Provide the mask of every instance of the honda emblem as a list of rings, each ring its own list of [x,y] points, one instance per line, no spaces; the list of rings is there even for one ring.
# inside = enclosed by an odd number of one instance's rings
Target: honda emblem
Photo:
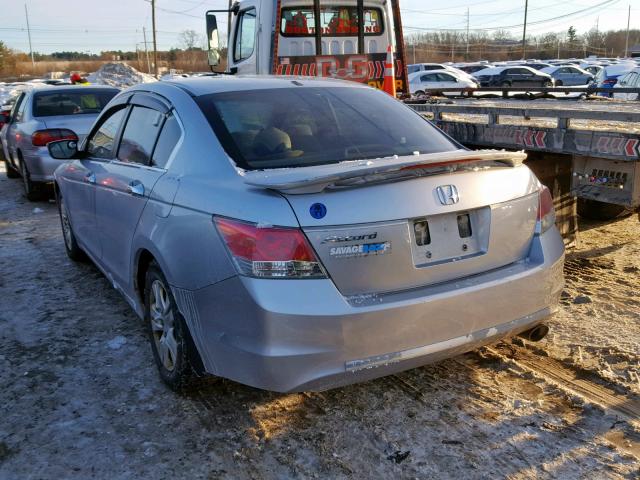
[[[455,204],[459,202],[459,196],[457,188],[453,185],[441,185],[436,188],[437,195],[439,200],[442,205],[451,205]]]

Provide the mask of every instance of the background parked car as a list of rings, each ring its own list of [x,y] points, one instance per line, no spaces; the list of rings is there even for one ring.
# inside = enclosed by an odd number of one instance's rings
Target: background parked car
[[[618,81],[618,78],[635,69],[637,65],[633,62],[626,62],[613,65],[604,66],[602,70],[598,72],[593,83],[600,88],[613,88]],[[608,97],[612,96],[613,92],[609,93],[600,93],[599,95]]]
[[[435,63],[420,63],[407,66],[409,76],[413,73],[420,71],[426,71],[445,70],[452,73],[458,78],[466,78],[475,81],[474,77],[470,74],[462,70],[450,65]]]
[[[461,75],[449,70],[432,70],[434,71],[415,72],[409,75],[409,87],[412,94],[420,95],[425,93],[426,89],[449,88],[459,88],[463,89],[472,88],[476,88],[480,85],[475,79],[471,79],[466,76]],[[460,95],[463,90],[451,92],[441,92],[445,95]]]
[[[542,62],[527,62],[518,64],[519,66],[523,66],[531,68],[540,71],[545,68],[551,67],[551,64]]]
[[[561,65],[559,66],[552,66],[544,68],[541,71],[550,75],[554,80],[556,86],[567,86],[586,85],[592,82],[594,78],[592,74],[574,65]]]
[[[81,140],[86,134],[102,109],[119,90],[112,87],[48,86],[35,88],[21,93],[13,106],[8,124],[0,131],[5,157],[6,175],[11,178],[22,176],[26,196],[30,200],[34,200],[38,197],[40,184],[53,181],[53,171],[59,166],[59,162],[50,157],[46,146],[49,142],[62,139],[72,139]]]
[[[478,63],[474,64],[466,64],[455,67],[469,74],[473,74],[476,72],[490,67],[494,65],[491,64],[483,63]]]
[[[474,75],[480,83],[482,87],[491,87],[495,86],[500,87],[550,87],[554,85],[552,77],[546,73],[540,72],[528,67],[511,67],[506,66],[502,67],[493,67],[476,72]]]
[[[590,73],[594,76],[594,80],[597,75],[599,71],[601,71],[604,67],[601,65],[585,65],[580,67],[582,68],[582,69]]]
[[[619,77],[618,82],[614,86],[613,93],[613,97],[617,99],[630,100],[640,100],[640,93],[623,93],[615,91],[623,87],[632,88],[640,88],[640,67],[636,67],[636,68],[629,72]]]

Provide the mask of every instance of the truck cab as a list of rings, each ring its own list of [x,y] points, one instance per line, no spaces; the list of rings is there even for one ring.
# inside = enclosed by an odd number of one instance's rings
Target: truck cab
[[[207,32],[209,44],[209,63],[213,67],[220,63],[217,14],[227,13],[229,28],[227,74],[263,74],[330,77],[365,83],[377,88],[382,88],[387,50],[390,45],[393,51],[396,87],[397,91],[406,93],[406,73],[401,23],[397,0],[252,0],[241,0],[234,3],[229,10],[212,10],[207,12]]]

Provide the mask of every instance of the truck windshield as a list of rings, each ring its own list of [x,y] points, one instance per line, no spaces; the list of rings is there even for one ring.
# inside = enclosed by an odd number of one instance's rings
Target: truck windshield
[[[450,151],[461,148],[430,123],[401,103],[374,89],[353,87],[294,87],[218,93],[198,97],[197,101],[225,149],[239,167],[246,169],[260,169],[294,167],[328,164],[349,160],[370,159]]]

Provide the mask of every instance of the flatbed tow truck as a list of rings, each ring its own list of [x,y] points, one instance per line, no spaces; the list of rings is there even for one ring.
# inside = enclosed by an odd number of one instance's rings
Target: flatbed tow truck
[[[211,10],[206,13],[209,64],[214,68],[220,64],[218,15],[227,15],[229,33],[226,74],[264,74],[331,77],[363,83],[382,89],[387,46],[391,46],[394,57],[395,80],[398,96],[458,141],[472,148],[484,147],[523,150],[528,153],[528,165],[551,190],[554,197],[559,227],[568,245],[575,244],[577,237],[577,214],[600,219],[614,218],[626,210],[637,211],[640,207],[640,102],[615,102],[540,100],[520,102],[508,98],[515,93],[531,97],[572,92],[575,88],[536,89],[545,92],[531,92],[515,89],[478,89],[478,94],[488,90],[502,91],[502,100],[461,99],[450,103],[419,102],[408,91],[405,48],[398,0],[239,0],[225,10]],[[598,91],[589,89],[584,96]]]

